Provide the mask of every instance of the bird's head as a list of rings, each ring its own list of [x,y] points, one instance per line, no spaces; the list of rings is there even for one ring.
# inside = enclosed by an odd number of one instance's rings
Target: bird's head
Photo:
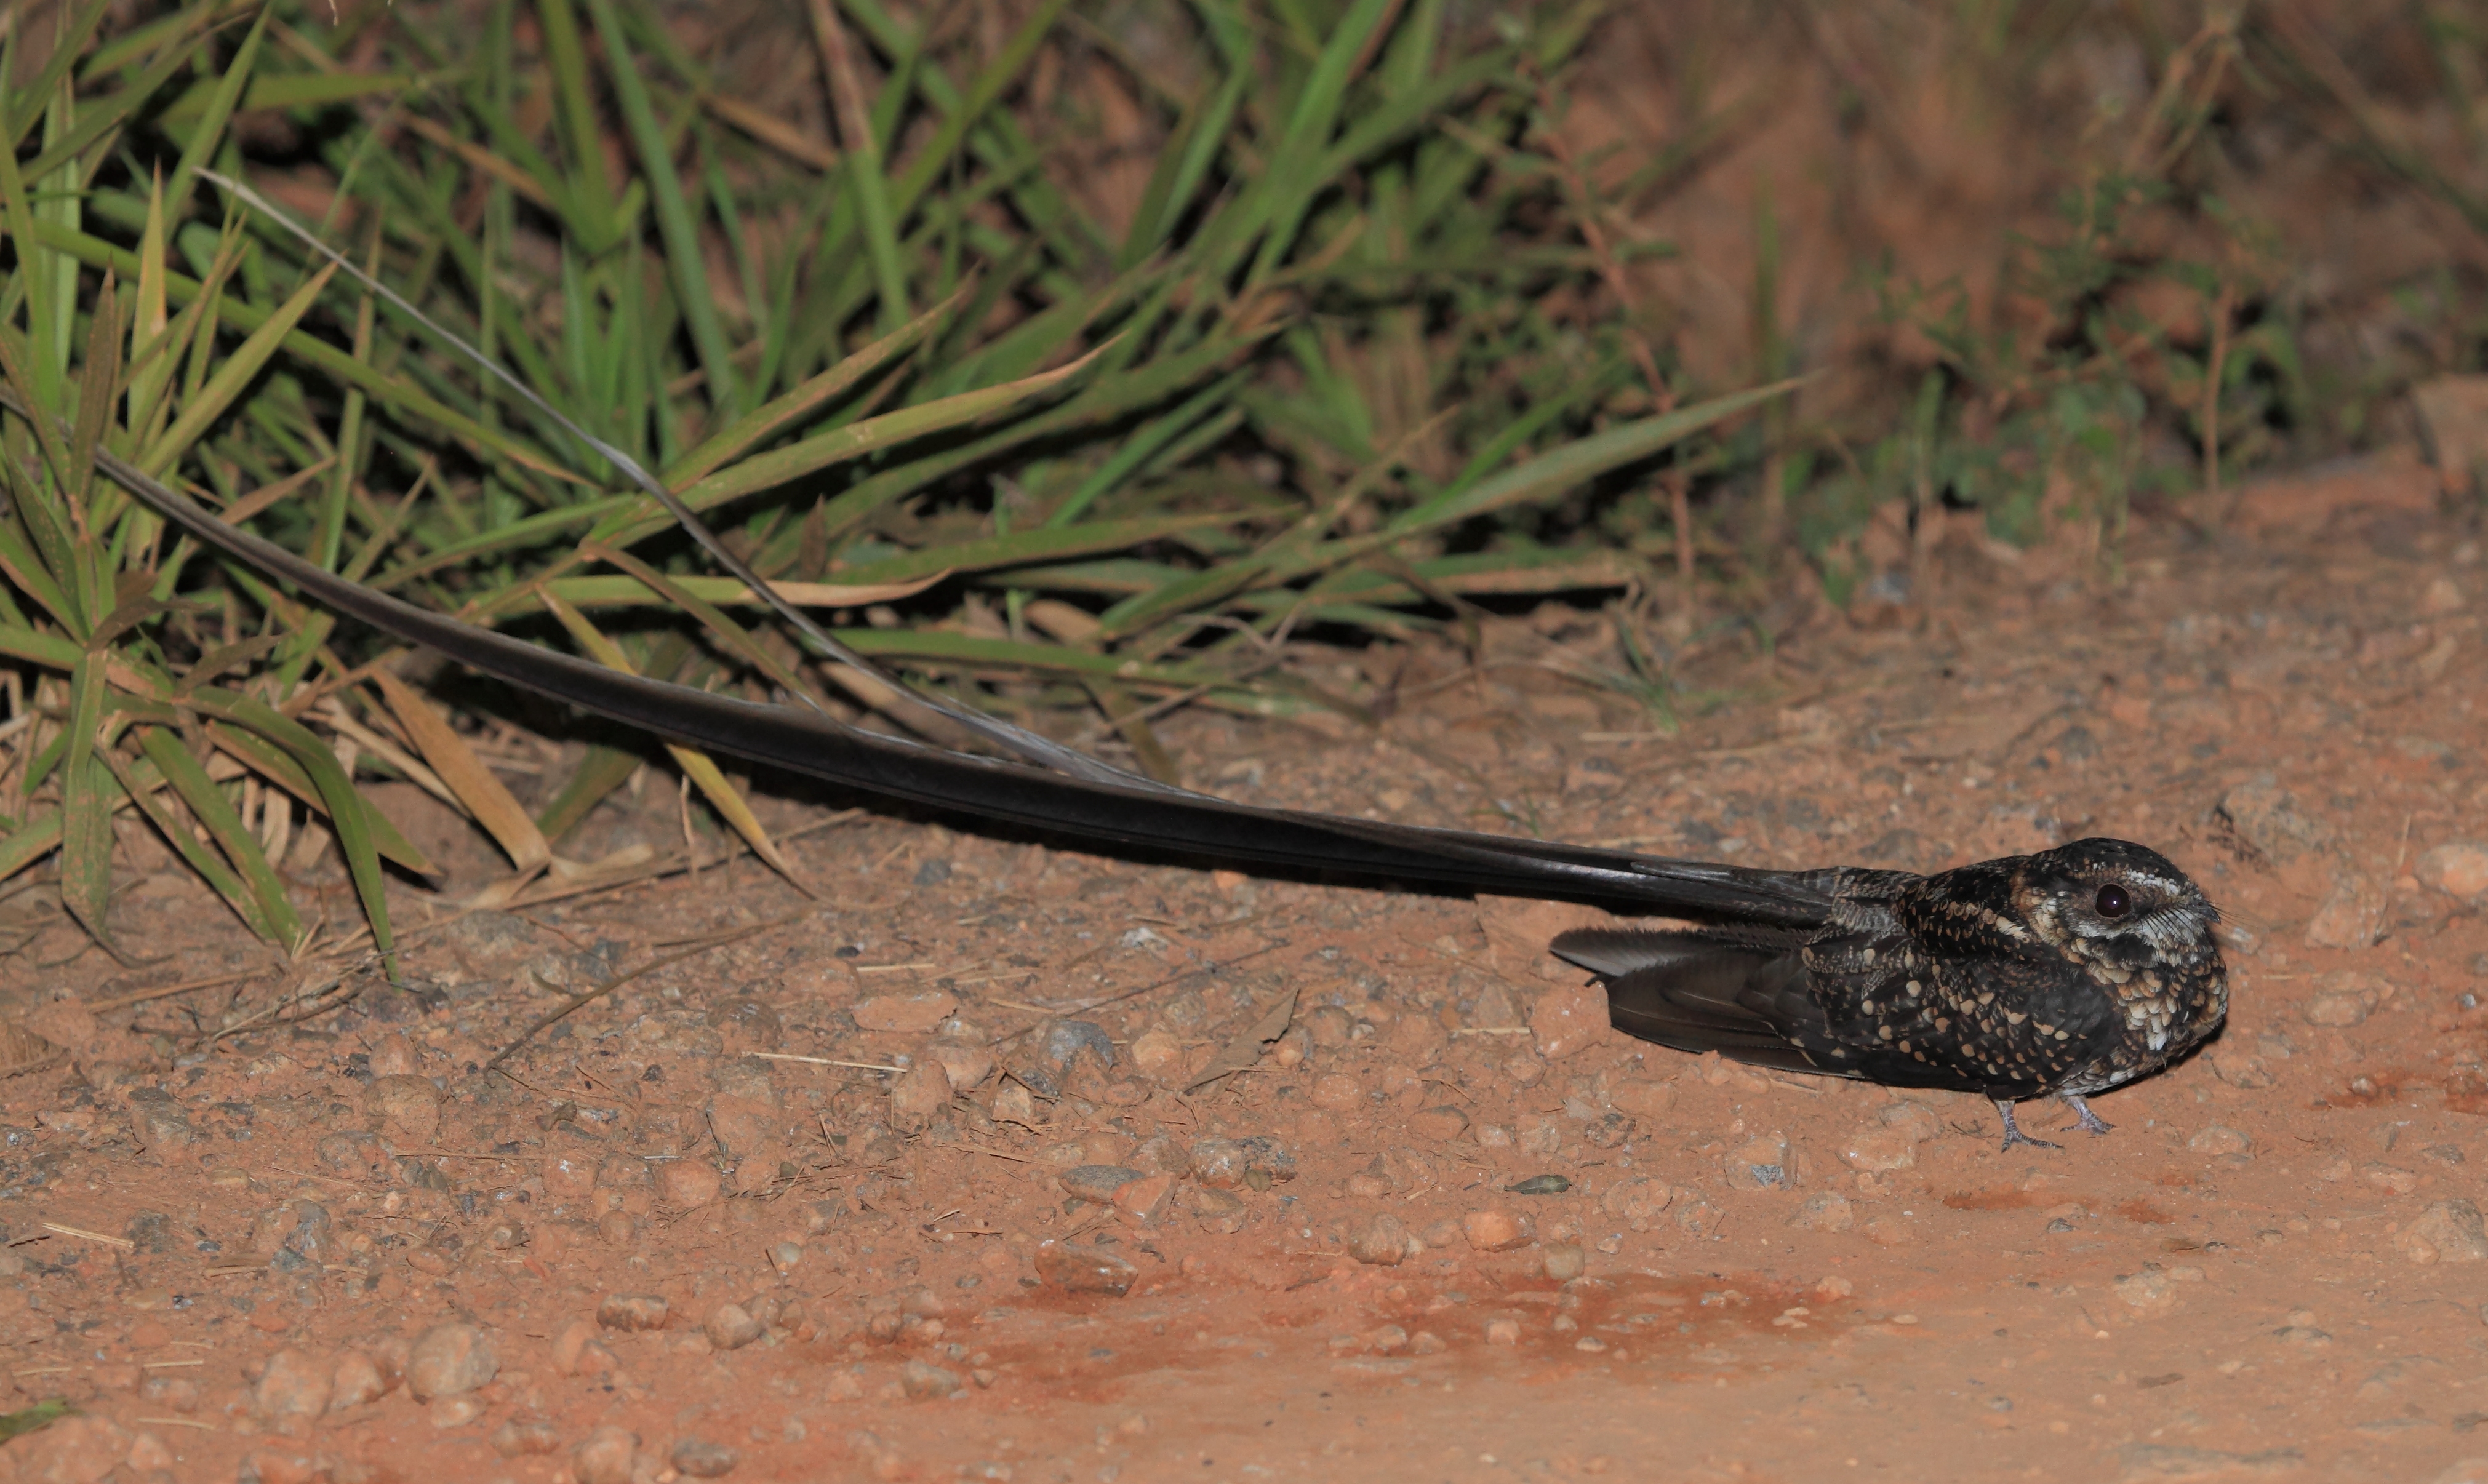
[[[2163,855],[2145,847],[2121,840],[2091,837],[2028,856],[2015,876],[2014,902],[2022,917],[2044,941],[2070,956],[2095,965],[2115,977],[2156,965],[2165,966],[2218,959],[2219,911],[2192,881]]]

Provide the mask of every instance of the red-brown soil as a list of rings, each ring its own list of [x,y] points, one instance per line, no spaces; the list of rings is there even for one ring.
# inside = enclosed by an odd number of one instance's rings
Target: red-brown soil
[[[2488,1360],[2476,1190],[2487,1161],[2488,932],[2478,905],[2430,883],[2448,844],[2488,839],[2479,533],[2436,513],[2430,475],[2392,458],[2249,490],[2226,534],[2141,529],[2121,574],[1953,536],[1934,547],[1915,606],[1835,616],[1791,599],[1768,655],[1724,626],[1685,673],[1717,701],[1678,735],[1558,674],[1616,662],[1604,617],[1564,608],[1487,628],[1484,651],[1337,657],[1390,714],[1380,733],[1195,716],[1169,731],[1195,780],[1241,798],[1488,828],[1497,809],[1547,835],[1767,864],[1947,864],[2106,832],[2166,850],[2231,912],[2235,1012],[2209,1052],[2098,1104],[2115,1134],[2003,1153],[1984,1102],[1760,1074],[1582,1029],[1580,980],[1541,949],[1578,911],[1137,864],[788,800],[772,815],[817,901],[751,861],[495,913],[460,906],[495,878],[490,847],[411,788],[388,796],[410,834],[455,868],[443,890],[399,889],[413,996],[372,985],[341,1012],[201,1041],[301,985],[141,835],[115,921],[152,966],[119,970],[27,892],[13,899],[7,1007],[69,1059],[0,1084],[0,1365],[22,1406],[61,1396],[79,1414],[0,1448],[29,1479],[581,1479],[972,1478],[2381,1479],[2488,1478]],[[1125,1186],[1126,1212],[1066,1193],[1070,1165],[1185,1166],[1198,1140],[1258,1134],[1285,1146],[1294,1178]],[[1048,1013],[1093,1022],[1117,1054],[1076,1060],[1051,1102],[975,1065],[981,1047],[1017,1066]],[[680,843],[670,791],[593,819],[574,854]],[[647,971],[485,1072],[493,1054],[577,988],[741,929],[749,935]],[[1185,1094],[1191,1072],[1292,993],[1296,1030],[1252,1069]],[[659,1329],[599,1326],[608,1295],[667,1300]],[[1124,1297],[1066,1291],[1061,1277],[1118,1259],[1135,1270]],[[954,1000],[961,1027],[939,1049],[905,1024]],[[222,974],[234,982],[98,1012],[97,1003]],[[392,1376],[426,1334],[429,1402]],[[301,896],[351,921],[351,894],[313,876]],[[975,1085],[944,1098],[937,1049]]]

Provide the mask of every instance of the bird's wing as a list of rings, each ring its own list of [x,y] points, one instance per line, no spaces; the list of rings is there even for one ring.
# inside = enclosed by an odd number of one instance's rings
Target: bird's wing
[[[1601,979],[1608,993],[1611,1023],[1619,1030],[1682,1051],[1716,1051],[1729,1060],[1791,1071],[1867,1078],[1897,1087],[1964,1087],[1964,1075],[1946,1065],[1922,1062],[1882,1045],[1870,1027],[1832,1025],[1795,933],[1785,931],[1675,932],[1590,929],[1564,933],[1549,945],[1552,952]]]
[[[1191,792],[1087,779],[940,749],[867,732],[794,708],[759,704],[622,673],[420,608],[339,576],[223,521],[177,491],[99,447],[95,462],[113,480],[197,541],[402,640],[425,646],[505,682],[656,734],[876,795],[1087,840],[1198,857],[1516,895],[1580,899],[1717,920],[1793,927],[1817,926],[1832,909],[1831,873],[1765,871],[1470,832],[1410,826],[1301,811],[1250,807]],[[32,416],[14,397],[0,390],[0,402]]]

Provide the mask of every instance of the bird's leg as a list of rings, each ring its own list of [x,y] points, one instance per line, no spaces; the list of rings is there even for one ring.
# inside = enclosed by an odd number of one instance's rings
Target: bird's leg
[[[2012,1102],[2002,1099],[1993,1099],[2002,1122],[2004,1134],[2003,1149],[2008,1151],[2016,1145],[2026,1145],[2044,1148],[2060,1148],[2061,1146],[2050,1141],[2035,1138],[2022,1132],[2018,1125]]]
[[[2057,1096],[2074,1110],[2082,1129],[2096,1135],[2110,1133],[2113,1126],[2106,1124],[2092,1111],[2081,1095],[2069,1091],[2060,1091]]]

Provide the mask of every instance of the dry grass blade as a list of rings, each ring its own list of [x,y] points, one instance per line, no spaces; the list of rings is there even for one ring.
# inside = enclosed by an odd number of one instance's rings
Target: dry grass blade
[[[807,896],[816,895],[774,842],[743,795],[732,785],[715,760],[699,749],[668,742],[667,751],[710,803],[750,846],[757,855]],[[549,594],[542,595],[545,605],[597,661],[627,674],[638,674],[620,648],[594,627],[574,608]]]
[[[496,840],[522,873],[549,864],[551,850],[530,816],[439,713],[403,682],[383,669],[372,676],[397,719],[461,806]]]

